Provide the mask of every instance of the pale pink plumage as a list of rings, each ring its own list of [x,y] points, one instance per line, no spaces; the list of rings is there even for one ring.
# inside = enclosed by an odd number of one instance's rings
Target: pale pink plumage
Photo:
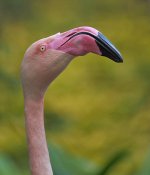
[[[122,59],[119,53],[114,46],[111,45],[107,39],[105,43],[105,40],[97,30],[93,28],[89,27],[80,27],[68,31],[63,33],[59,33],[55,35],[39,40],[31,45],[27,50],[23,59],[21,69],[21,74],[23,90],[24,94],[25,112],[26,130],[29,149],[30,164],[32,175],[53,175],[52,170],[49,158],[45,134],[44,123],[43,107],[44,99],[44,94],[49,84],[63,71],[73,58],[92,52],[101,55],[107,56],[115,61],[122,62]]]

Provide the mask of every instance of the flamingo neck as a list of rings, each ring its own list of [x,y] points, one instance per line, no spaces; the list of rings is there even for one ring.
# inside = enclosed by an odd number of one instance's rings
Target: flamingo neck
[[[44,98],[42,97],[37,100],[36,101],[29,98],[25,98],[25,118],[26,128],[28,147],[29,151],[30,165],[32,175],[53,175],[52,168],[50,162],[49,154],[47,146],[46,138],[45,134],[44,121]]]

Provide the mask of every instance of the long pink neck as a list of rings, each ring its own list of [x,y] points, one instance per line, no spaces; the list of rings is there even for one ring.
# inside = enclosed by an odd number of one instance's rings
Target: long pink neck
[[[44,102],[43,97],[36,100],[32,100],[29,98],[25,98],[25,117],[27,137],[28,144],[29,148],[30,166],[32,174],[33,175],[53,175],[53,174],[50,162],[49,154],[47,146],[46,138],[45,134],[44,121],[44,115],[43,104]]]

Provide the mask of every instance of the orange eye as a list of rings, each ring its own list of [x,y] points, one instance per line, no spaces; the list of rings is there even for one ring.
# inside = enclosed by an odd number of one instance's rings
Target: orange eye
[[[46,50],[46,45],[41,45],[40,47],[40,51],[43,52]]]

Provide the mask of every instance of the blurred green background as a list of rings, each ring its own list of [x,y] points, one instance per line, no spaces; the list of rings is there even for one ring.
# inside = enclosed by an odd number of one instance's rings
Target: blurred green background
[[[150,148],[150,0],[107,0],[103,1],[97,0],[65,0],[59,1],[49,0],[0,0],[0,108],[0,175],[19,175],[29,175],[28,157],[27,150],[25,133],[23,103],[22,91],[20,83],[20,65],[26,48],[33,42],[41,38],[76,27],[85,25],[95,27],[104,34],[115,44],[122,54],[124,58],[124,64],[117,64],[111,61],[106,58],[91,54],[75,59],[63,73],[56,79],[47,92],[45,102],[45,110],[46,130],[49,147],[52,155],[52,162],[55,175],[83,175],[82,169],[86,170],[86,174],[93,174],[124,175],[150,175],[150,157],[148,153]]]

